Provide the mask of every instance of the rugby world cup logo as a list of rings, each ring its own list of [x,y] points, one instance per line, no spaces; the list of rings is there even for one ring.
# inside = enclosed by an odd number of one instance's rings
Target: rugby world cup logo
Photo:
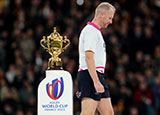
[[[54,100],[55,100],[59,99],[62,95],[64,90],[64,82],[62,77],[61,76],[59,81],[58,78],[57,78],[53,80],[52,79],[52,84],[47,83],[46,88],[47,93],[50,98]]]

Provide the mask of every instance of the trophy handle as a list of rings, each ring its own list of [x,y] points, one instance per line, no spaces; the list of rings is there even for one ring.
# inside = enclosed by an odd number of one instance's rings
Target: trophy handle
[[[44,38],[40,41],[40,45],[45,49],[47,50],[49,49],[45,46],[44,46],[42,42],[46,43],[47,41],[45,36],[42,37]]]
[[[63,41],[64,43],[68,42],[63,48],[64,51],[70,44],[70,40],[66,38],[68,37],[64,36],[64,40]]]

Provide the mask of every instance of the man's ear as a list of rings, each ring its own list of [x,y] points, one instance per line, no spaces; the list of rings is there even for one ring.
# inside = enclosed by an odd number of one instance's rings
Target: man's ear
[[[101,17],[106,17],[106,13],[105,12],[101,12]]]
[[[99,13],[100,18],[104,16],[104,13],[102,12]]]

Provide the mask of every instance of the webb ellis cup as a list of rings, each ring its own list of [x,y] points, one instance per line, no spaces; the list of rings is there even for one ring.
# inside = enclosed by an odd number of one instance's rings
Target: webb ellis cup
[[[61,58],[58,57],[70,44],[69,38],[68,40],[66,36],[63,37],[57,32],[55,26],[54,29],[52,33],[48,36],[47,37],[43,36],[43,38],[40,42],[40,44],[51,56],[51,57],[48,62],[48,68],[45,72],[45,76],[46,76],[40,83],[38,87],[38,111],[37,109],[38,115],[73,115],[73,86],[72,77],[70,73],[64,70],[63,71]]]
[[[64,36],[63,38],[56,30],[56,27],[54,27],[54,29],[53,33],[52,33],[48,36],[47,37],[43,36],[43,38],[40,42],[41,46],[52,56],[49,60],[48,63],[48,68],[49,70],[53,70],[62,69],[62,63],[61,58],[57,57],[70,45],[70,40],[66,38],[68,37]],[[63,44],[64,43],[67,45],[63,46]]]

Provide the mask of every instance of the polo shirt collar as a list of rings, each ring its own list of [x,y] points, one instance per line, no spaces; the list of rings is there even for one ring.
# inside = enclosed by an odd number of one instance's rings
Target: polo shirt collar
[[[101,32],[102,32],[100,28],[95,24],[93,22],[89,22],[86,24],[91,25],[97,29]]]

